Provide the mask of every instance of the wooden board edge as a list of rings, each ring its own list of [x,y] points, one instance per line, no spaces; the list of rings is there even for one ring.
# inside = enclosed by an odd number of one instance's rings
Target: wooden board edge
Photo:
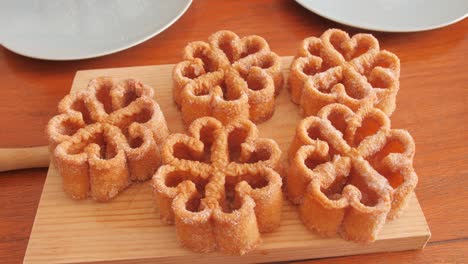
[[[432,236],[432,232],[431,231],[425,215],[421,205],[415,191],[413,191],[413,195],[418,207],[421,212],[422,217],[424,221],[424,226],[426,227],[425,231],[424,235],[425,234],[426,239],[421,246],[420,249],[424,249]]]
[[[103,70],[108,71],[123,70],[133,68],[131,69],[140,68],[151,68],[156,66],[161,67],[169,66],[173,66],[176,64],[172,64],[170,63],[168,64],[164,64],[146,65],[142,65],[132,66],[122,67],[104,68],[88,69],[84,70],[80,70],[76,71],[75,76],[73,81],[74,83],[78,75],[85,74],[88,72],[103,71]]]
[[[316,248],[312,254],[309,247],[289,248],[284,248],[265,250],[260,250],[252,252],[244,256],[236,256],[224,255],[217,253],[200,254],[200,257],[195,258],[192,256],[175,256],[160,258],[146,258],[98,261],[84,263],[89,264],[128,264],[132,263],[136,264],[157,263],[165,264],[184,263],[189,262],[195,264],[213,262],[222,262],[223,264],[246,263],[252,263],[254,262],[261,263],[278,261],[279,258],[282,261],[296,261],[345,256],[359,255],[377,253],[416,250],[422,250],[430,237],[427,233],[426,235],[412,237],[381,240],[377,249],[371,246],[360,250],[352,249],[331,248],[329,247],[325,250]],[[66,262],[69,263],[79,263],[77,262]],[[414,247],[407,246],[414,245]]]
[[[38,213],[41,207],[41,203],[43,203],[43,200],[44,190],[47,186],[47,182],[50,181],[50,171],[49,167],[54,166],[52,162],[50,162],[48,167],[45,181],[41,191],[41,195],[40,196],[39,201],[34,218],[33,224],[30,235],[28,239],[27,248],[26,246],[25,254],[23,259],[23,263],[30,263],[27,259],[30,253],[29,254],[30,248],[30,244],[33,239],[34,239],[35,229],[37,229],[37,223]]]
[[[107,71],[122,70],[130,68],[136,69],[134,68],[149,68],[157,66],[160,67],[165,67],[169,66],[173,67],[176,64],[182,61],[183,60],[178,60],[177,62],[173,63],[162,64],[146,65],[140,65],[123,67],[105,68],[88,69],[84,70],[80,70],[76,71],[75,76],[73,82],[76,80],[78,75],[85,74],[88,72],[105,70]],[[290,55],[288,56],[279,56],[282,62],[288,61],[287,62],[291,61],[295,57]],[[287,64],[288,67],[283,67],[287,65],[283,65],[282,64],[282,69],[285,70],[285,68],[289,68],[290,64],[288,62]]]

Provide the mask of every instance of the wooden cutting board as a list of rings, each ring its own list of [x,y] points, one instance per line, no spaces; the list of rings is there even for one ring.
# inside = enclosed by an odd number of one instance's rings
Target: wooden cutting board
[[[229,256],[218,253],[200,254],[191,252],[179,246],[176,239],[174,226],[164,224],[160,222],[158,209],[154,207],[149,182],[133,185],[109,203],[98,203],[91,200],[75,201],[67,197],[61,189],[61,178],[51,164],[46,180],[24,260],[25,263],[172,263],[190,262],[195,263],[218,263],[263,262],[307,259],[390,251],[397,251],[424,248],[431,234],[417,198],[413,195],[405,212],[399,219],[386,223],[376,242],[367,246],[345,241],[338,237],[324,239],[305,229],[300,221],[295,207],[287,201],[284,205],[281,227],[276,232],[263,234],[263,242],[256,250],[244,256]],[[72,87],[72,92],[85,88],[89,80],[98,76],[131,77],[136,78],[155,88],[155,98],[162,108],[172,132],[184,132],[180,113],[173,102],[171,74],[173,65],[150,66],[77,71]],[[298,107],[291,102],[288,91],[284,89],[277,98],[275,114],[271,119],[259,126],[261,137],[273,138],[279,143],[284,155],[294,134],[296,123],[302,118]],[[293,57],[283,57],[284,71],[286,75]],[[398,105],[400,109],[406,105]]]

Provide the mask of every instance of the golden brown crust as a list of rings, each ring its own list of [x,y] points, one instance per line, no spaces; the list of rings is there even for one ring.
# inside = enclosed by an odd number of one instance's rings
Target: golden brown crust
[[[380,110],[368,106],[360,109],[355,113],[349,108],[341,104],[330,104],[321,109],[317,115],[305,118],[298,124],[295,135],[289,150],[289,167],[287,179],[287,193],[293,203],[298,204],[301,218],[306,226],[324,236],[331,236],[338,233],[346,239],[366,243],[374,241],[387,218],[391,219],[399,215],[406,204],[417,183],[418,178],[413,168],[414,142],[409,133],[403,130],[391,129],[388,117]]]
[[[89,196],[98,201],[106,201],[113,198],[135,180],[141,181],[149,179],[160,165],[161,161],[158,145],[162,143],[169,133],[165,119],[157,103],[152,99],[154,95],[151,88],[134,79],[128,79],[120,80],[108,77],[101,77],[91,80],[86,89],[67,95],[59,104],[59,115],[53,117],[48,124],[46,131],[49,139],[49,144],[53,159],[63,180],[63,187],[66,193],[75,199],[83,199]]]
[[[265,121],[273,115],[275,98],[283,85],[283,79],[280,58],[270,50],[267,42],[259,36],[249,36],[241,38],[231,31],[218,31],[209,37],[208,43],[199,41],[190,43],[184,48],[183,60],[174,67],[172,75],[174,85],[173,90],[174,101],[181,109],[184,122],[187,126],[198,117],[211,116],[226,124],[231,121],[246,118],[258,123]]]
[[[281,151],[274,140],[258,138],[258,130],[250,120],[238,120],[224,125],[219,121],[211,117],[203,117],[194,121],[188,129],[189,134],[173,134],[168,137],[161,152],[163,164],[153,177],[153,187],[156,201],[163,221],[175,224],[177,235],[181,244],[186,247],[198,252],[210,252],[216,250],[230,254],[244,254],[255,248],[261,241],[260,233],[273,231],[279,226],[282,206],[281,176],[273,169],[279,168]]]
[[[397,56],[385,50],[379,50],[379,42],[371,34],[356,34],[351,39],[346,32],[336,29],[329,29],[323,33],[320,38],[312,37],[304,39],[301,43],[297,54],[291,65],[289,81],[289,89],[291,93],[293,102],[300,105],[305,115],[316,115],[322,107],[332,103],[341,103],[356,111],[364,105],[370,104],[380,109],[389,116],[393,113],[396,105],[395,101],[399,86],[400,63]]]

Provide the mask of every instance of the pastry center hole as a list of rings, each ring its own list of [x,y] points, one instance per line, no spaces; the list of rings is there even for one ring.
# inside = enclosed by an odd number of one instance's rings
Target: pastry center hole
[[[128,138],[129,134],[128,129],[131,124],[134,123],[144,124],[150,121],[153,116],[153,109],[152,109],[147,106],[140,108],[138,112],[134,112],[128,115],[122,115],[121,119],[115,124],[114,125],[118,126],[122,131],[124,135]]]
[[[379,67],[386,69],[390,69],[390,70],[394,71],[396,67],[394,59],[389,55],[387,54],[379,53],[376,57],[376,59],[370,64],[364,64],[361,70],[363,75],[369,78],[370,75],[374,68]],[[377,86],[372,86],[375,87]]]
[[[312,76],[319,72],[320,70],[320,66],[313,63],[311,62],[313,61],[309,60],[304,64],[303,70],[302,68],[303,73],[307,75]]]
[[[382,149],[375,154],[373,155],[371,159],[376,160],[381,160],[387,156],[392,153],[404,153],[406,149],[404,144],[400,141],[395,139],[391,139],[386,143]]]
[[[254,173],[249,173],[241,175],[238,179],[238,182],[244,181],[248,183],[253,189],[260,189],[266,187],[269,183],[269,182],[263,174],[264,173],[256,172],[252,172]]]
[[[344,115],[342,112],[334,111],[330,113],[327,118],[332,124],[332,126],[338,130],[344,135],[346,130],[347,126],[346,120]]]
[[[182,73],[183,76],[190,79],[194,79],[198,77],[202,74],[201,70],[196,67],[197,66],[192,65],[188,65],[183,68]]]
[[[58,127],[58,132],[63,135],[70,136],[74,135],[82,126],[76,122],[69,119],[65,119]]]
[[[262,173],[258,172],[252,172],[252,173],[240,175],[241,176],[230,176],[226,177],[225,189],[225,193],[224,198],[220,202],[223,212],[227,213],[231,213],[241,208],[242,206],[242,201],[239,195],[235,190],[236,187],[240,182],[245,181],[253,189],[260,189],[268,186],[269,182]]]
[[[231,64],[235,61],[234,53],[234,49],[233,45],[234,39],[231,37],[224,35],[226,36],[223,36],[218,45],[219,47],[226,56]]]
[[[312,140],[319,140],[323,141],[327,143],[329,147],[329,151],[328,152],[330,157],[332,157],[337,154],[338,154],[338,152],[326,138],[321,131],[320,125],[316,124],[312,124],[307,130],[308,137]]]
[[[406,149],[405,145],[400,141],[396,139],[391,139],[387,141],[383,148],[371,156],[366,158],[375,170],[380,174],[385,177],[393,188],[396,188],[401,185],[404,181],[404,177],[399,170],[395,170],[385,165],[381,165],[381,161],[391,153],[405,153]]]
[[[96,93],[96,98],[97,98],[99,102],[101,102],[106,113],[108,114],[112,113],[113,110],[112,105],[112,100],[110,95],[110,91],[113,83],[105,82],[98,87]]]
[[[136,137],[134,138],[130,138],[129,141],[129,145],[130,147],[136,149],[134,148],[138,148],[141,147],[143,143],[143,139],[140,137]]]
[[[134,89],[128,89],[130,90],[126,90],[124,96],[124,107],[128,106],[129,105],[133,102],[140,97],[136,92]]]
[[[394,81],[390,78],[389,77],[385,78],[385,77],[378,74],[372,74],[368,80],[370,84],[373,88],[383,89],[387,89],[390,88],[390,87]]]
[[[83,99],[79,99],[77,100],[72,103],[71,108],[72,109],[81,113],[84,121],[86,124],[90,124],[94,123],[94,120],[92,119],[91,114],[86,105]]]
[[[349,177],[348,175],[348,180],[347,184],[353,185],[354,186],[360,190],[361,194],[361,198],[360,202],[366,206],[372,207],[373,206],[377,205],[378,201],[378,196],[375,190],[373,190],[365,178],[353,167],[351,170]]]
[[[342,43],[347,40],[346,39],[344,35],[337,33],[333,33],[330,37],[330,42],[332,46],[333,46],[336,51],[343,55],[344,58],[344,53],[345,53],[342,47]]]
[[[247,78],[247,84],[249,89],[255,91],[259,91],[265,88],[266,87],[265,80],[260,77],[262,76],[254,76],[253,74],[249,74]]]
[[[304,160],[304,163],[308,169],[313,170],[319,165],[320,165],[324,163],[328,160],[322,157],[313,156],[311,157],[306,157],[308,158]]]
[[[333,180],[328,186],[321,186],[321,191],[331,200],[338,200],[342,197],[342,193],[343,189],[347,182],[347,177],[343,175],[334,175],[335,178]]]
[[[273,66],[274,64],[274,59],[272,55],[268,55],[270,56],[264,56],[260,58],[259,57],[258,66],[259,67],[263,69],[267,69]]]
[[[391,186],[391,187],[395,189],[399,187],[400,185],[404,183],[404,177],[399,170],[394,171],[393,169],[386,166],[382,166],[382,167],[375,168],[379,173],[380,174],[385,177]]]
[[[179,142],[173,145],[173,153],[174,157],[179,159],[186,160],[198,161],[202,161],[203,157],[199,157],[201,156],[190,148],[190,147],[183,143]]]
[[[232,183],[226,183],[225,186],[224,194],[225,194],[223,201],[219,201],[222,209],[224,213],[231,213],[241,208],[242,205],[240,199],[235,191],[235,187],[236,185]]]
[[[204,145],[203,161],[206,163],[210,163],[211,161],[211,155],[212,151],[211,150],[214,138],[215,138],[215,127],[205,126],[200,130],[200,141],[202,141]]]
[[[240,55],[240,58],[243,58],[255,53],[259,52],[262,48],[262,44],[258,41],[254,40],[250,40],[250,41],[246,43],[244,50]]]
[[[246,163],[250,163],[250,164],[259,162],[260,161],[266,161],[270,159],[271,155],[270,150],[266,148],[258,148],[260,149],[256,149],[251,155],[249,159]]]
[[[113,144],[109,144],[105,141],[100,144],[98,144],[100,148],[100,158],[104,160],[108,160],[113,158],[116,156],[117,152],[116,148],[115,147]]]
[[[375,134],[379,131],[383,124],[377,119],[374,117],[370,116],[366,116],[363,121],[360,127],[356,130],[354,138],[354,146],[356,147],[367,137]]]
[[[146,123],[151,119],[153,115],[153,111],[150,109],[146,108],[142,108],[141,111],[138,112],[132,117],[135,123],[136,122],[142,124]]]
[[[373,44],[373,43],[372,39],[366,38],[360,38],[357,43],[357,45],[350,53],[347,59],[347,60],[351,60],[360,56],[364,54],[369,51]]]
[[[171,172],[166,176],[165,181],[165,185],[168,187],[174,188],[184,181],[188,181],[193,182],[196,188],[196,192],[193,196],[189,198],[186,204],[186,210],[193,212],[197,212],[201,211],[201,201],[205,196],[205,187],[208,182],[208,180],[192,174],[188,172],[182,171],[176,171]]]
[[[234,129],[230,134],[229,132],[228,140],[229,156],[231,161],[238,162],[239,162],[240,155],[241,149],[241,144],[245,142],[247,138],[248,134],[248,131],[243,128],[237,128]]]
[[[192,212],[198,212],[202,211],[201,206],[201,199],[204,197],[199,194],[198,193],[194,195],[187,201],[186,206],[186,210]]]
[[[208,54],[209,51],[204,47],[197,47],[194,52],[193,57],[201,59],[203,63],[203,66],[206,72],[212,72],[217,70],[217,66],[216,64]]]

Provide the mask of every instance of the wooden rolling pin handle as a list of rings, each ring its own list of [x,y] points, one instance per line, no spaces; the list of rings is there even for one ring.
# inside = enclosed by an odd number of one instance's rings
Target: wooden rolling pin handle
[[[47,146],[39,146],[41,147],[21,148],[0,148],[0,172],[14,170],[32,168],[39,168],[48,167],[50,162],[49,157],[49,152]]]

